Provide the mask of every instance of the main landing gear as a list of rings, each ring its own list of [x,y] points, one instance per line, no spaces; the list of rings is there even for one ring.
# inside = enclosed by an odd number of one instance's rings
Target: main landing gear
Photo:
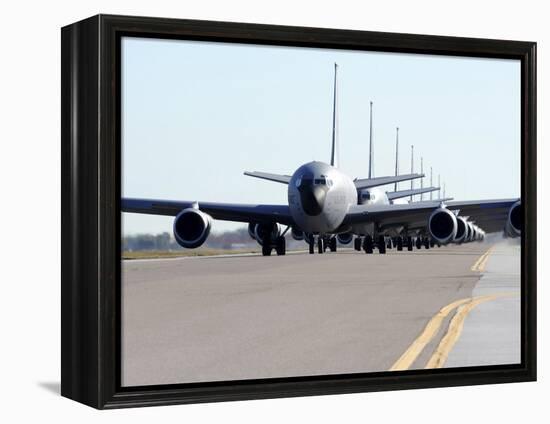
[[[382,234],[378,237],[378,241],[377,246],[380,254],[385,254],[386,252],[386,245],[385,238]]]
[[[272,250],[275,249],[277,256],[281,256],[286,254],[286,240],[284,236],[278,236],[273,244],[271,240],[262,240],[262,256],[271,256]]]
[[[368,254],[372,254],[374,245],[373,240],[371,236],[367,234],[364,238],[363,241],[363,250]]]
[[[336,252],[337,250],[337,238],[335,237],[331,237],[329,241],[328,246],[331,252]]]
[[[403,238],[400,236],[398,236],[396,242],[396,247],[398,251],[402,251],[403,249]]]

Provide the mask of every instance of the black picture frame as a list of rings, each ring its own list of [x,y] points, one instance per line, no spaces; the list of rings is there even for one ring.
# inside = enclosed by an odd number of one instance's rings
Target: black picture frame
[[[530,381],[536,379],[536,42],[526,42],[266,25],[141,17],[98,15],[62,28],[62,90],[61,94],[62,198],[62,270],[61,293],[62,298],[61,395],[96,408],[111,408],[359,392]],[[432,370],[425,370],[168,385],[122,388],[120,382],[120,198],[121,190],[120,161],[120,39],[127,35],[156,38],[217,41],[322,48],[514,59],[521,60],[521,194],[524,218],[521,264],[521,364]]]

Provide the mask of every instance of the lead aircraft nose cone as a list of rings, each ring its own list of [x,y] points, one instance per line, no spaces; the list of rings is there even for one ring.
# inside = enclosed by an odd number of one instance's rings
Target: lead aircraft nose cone
[[[314,216],[318,215],[322,212],[326,196],[326,191],[323,187],[319,186],[307,186],[300,189],[300,194],[302,207],[307,215]]]

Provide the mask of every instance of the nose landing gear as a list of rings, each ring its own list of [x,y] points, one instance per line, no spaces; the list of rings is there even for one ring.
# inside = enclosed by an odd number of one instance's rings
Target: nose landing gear
[[[318,249],[318,253],[320,254],[324,253],[325,249],[325,242],[323,238],[324,237],[318,237],[318,243],[317,241]]]
[[[314,254],[315,246],[315,242],[313,236],[310,236],[310,239],[308,241],[309,250],[309,254]]]

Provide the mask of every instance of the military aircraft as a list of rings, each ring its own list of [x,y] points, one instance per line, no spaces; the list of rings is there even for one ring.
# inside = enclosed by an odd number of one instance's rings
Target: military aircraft
[[[248,223],[249,234],[262,246],[262,255],[270,256],[274,248],[278,256],[286,253],[285,233],[290,229],[294,239],[307,241],[309,248],[309,253],[313,255],[316,245],[318,253],[323,253],[327,248],[336,252],[337,242],[348,244],[355,238],[355,247],[361,248],[367,253],[372,253],[373,247],[378,247],[380,253],[385,253],[387,237],[393,234],[398,248],[405,242],[409,248],[413,234],[421,235],[423,242],[442,244],[481,239],[486,232],[504,231],[510,237],[520,236],[522,224],[521,204],[519,198],[511,199],[465,201],[448,201],[441,199],[398,204],[394,203],[396,199],[416,195],[428,189],[416,189],[397,191],[384,191],[379,187],[424,177],[423,173],[356,179],[352,179],[337,167],[337,66],[335,63],[331,163],[315,161],[302,165],[291,175],[282,175],[263,172],[245,172],[246,175],[288,185],[288,203],[279,205],[265,204],[240,204],[177,200],[166,200],[123,198],[121,202],[122,212],[174,216],[173,231],[176,241],[184,248],[197,248],[205,242],[210,232],[213,219]]]

